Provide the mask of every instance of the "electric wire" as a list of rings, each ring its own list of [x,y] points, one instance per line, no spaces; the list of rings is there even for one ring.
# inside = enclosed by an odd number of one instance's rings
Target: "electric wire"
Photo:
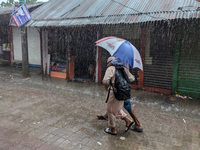
[[[156,17],[146,13],[144,13],[133,8],[123,4],[117,1],[113,0],[111,0],[112,2],[117,3],[124,7],[128,8],[135,11],[139,14],[147,15],[148,16],[156,19],[160,19],[169,20],[167,18],[161,17]]]

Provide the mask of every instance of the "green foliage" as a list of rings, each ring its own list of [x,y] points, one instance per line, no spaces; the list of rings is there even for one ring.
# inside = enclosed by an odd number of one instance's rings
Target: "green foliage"
[[[8,7],[16,5],[14,4],[19,4],[19,1],[17,2],[13,0],[7,0],[6,2],[2,2],[0,5],[0,7]],[[26,0],[26,4],[33,4],[37,3],[37,0]]]
[[[37,0],[26,0],[26,4],[33,4],[37,3]]]
[[[8,1],[4,2],[1,3],[1,7],[6,7],[13,6],[15,4],[14,0],[6,0]]]

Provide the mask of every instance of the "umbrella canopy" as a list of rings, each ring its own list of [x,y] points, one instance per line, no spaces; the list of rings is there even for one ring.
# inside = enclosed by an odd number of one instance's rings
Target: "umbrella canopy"
[[[128,41],[124,39],[118,37],[110,36],[111,37],[106,37],[99,40],[95,42],[97,47],[98,46],[99,46],[105,49],[109,52],[111,56],[117,57],[128,63],[132,68],[138,68],[142,70],[143,70],[143,66],[142,62],[141,57],[138,50]]]

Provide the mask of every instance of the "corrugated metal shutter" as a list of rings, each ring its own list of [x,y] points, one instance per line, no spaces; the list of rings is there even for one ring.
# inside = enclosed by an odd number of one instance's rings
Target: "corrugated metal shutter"
[[[173,56],[171,53],[167,53],[159,50],[153,49],[151,52],[151,54],[152,60],[145,59],[145,61],[152,61],[152,64],[145,64],[144,67],[144,86],[148,87],[152,87],[164,89],[171,89],[172,84],[173,70],[173,59],[172,61]]]
[[[137,68],[130,68],[130,72],[135,76],[135,81],[133,83],[134,85],[138,85],[139,75],[139,69]],[[140,53],[140,39],[128,39],[130,43],[132,43]]]
[[[151,34],[149,44],[149,46],[146,46],[145,54],[144,73],[144,87],[150,87],[163,89],[167,89],[171,90],[172,86],[173,68],[173,47],[171,44],[169,36],[169,32],[168,27],[166,27],[162,24],[156,24],[154,28],[154,30]],[[147,41],[149,40],[148,38]]]
[[[179,64],[178,81],[178,91],[177,89],[178,94],[189,96],[196,98],[200,98],[200,55],[198,51],[198,49],[195,50],[197,51],[191,52],[192,51],[183,50],[180,54]]]
[[[184,33],[183,37],[184,37],[181,48],[180,52],[179,61],[178,81],[178,88],[177,90],[178,94],[183,95],[189,96],[195,98],[200,98],[200,53],[199,49],[200,45],[199,38],[200,31],[194,28],[198,28],[198,23],[197,26],[193,26],[187,30],[184,31]]]

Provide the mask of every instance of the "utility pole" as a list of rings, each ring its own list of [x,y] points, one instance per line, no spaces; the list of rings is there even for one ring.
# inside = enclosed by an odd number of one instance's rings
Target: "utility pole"
[[[25,23],[22,27],[21,25],[21,33],[22,49],[22,65],[23,73],[23,77],[28,77],[29,75],[29,68],[28,53],[28,49],[27,34],[27,30],[25,26]],[[19,0],[19,4],[22,5],[26,3],[25,0]]]

